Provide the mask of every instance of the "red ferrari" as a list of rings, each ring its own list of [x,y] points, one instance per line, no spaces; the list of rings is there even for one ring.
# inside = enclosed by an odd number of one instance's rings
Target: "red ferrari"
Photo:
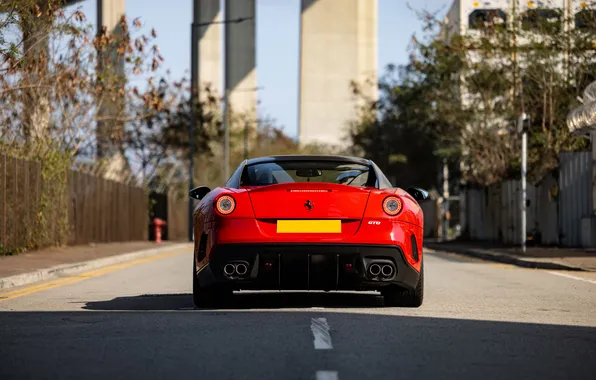
[[[212,190],[203,186],[190,191],[190,198],[200,200],[194,212],[193,296],[196,307],[214,306],[229,298],[235,290],[312,290],[381,291],[387,306],[419,307],[423,301],[423,213],[418,202],[428,199],[428,192],[418,188],[401,189],[393,187],[378,167],[371,160],[353,157],[296,155],[257,158],[243,161],[224,186]]]

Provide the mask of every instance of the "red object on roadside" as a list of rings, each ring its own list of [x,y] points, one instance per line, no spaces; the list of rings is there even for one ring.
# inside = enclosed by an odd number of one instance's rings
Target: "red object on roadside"
[[[163,220],[159,218],[155,218],[153,219],[153,223],[155,234],[155,242],[158,244],[162,242],[162,228],[168,224]]]

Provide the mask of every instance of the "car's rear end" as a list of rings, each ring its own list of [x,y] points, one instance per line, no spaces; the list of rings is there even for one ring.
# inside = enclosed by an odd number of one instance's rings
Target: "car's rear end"
[[[243,169],[238,186],[222,190],[213,199],[215,211],[211,223],[212,229],[201,282],[205,285],[226,284],[236,289],[287,290],[379,290],[389,285],[414,290],[419,280],[422,255],[422,216],[417,203],[409,194],[394,188],[378,189],[379,175],[372,164],[344,161],[295,159],[283,161],[249,163]]]

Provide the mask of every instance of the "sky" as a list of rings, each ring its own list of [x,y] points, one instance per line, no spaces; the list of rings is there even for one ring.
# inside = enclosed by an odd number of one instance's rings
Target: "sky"
[[[298,44],[300,0],[257,0],[257,76],[258,86],[263,88],[258,92],[259,116],[273,118],[278,126],[283,127],[285,133],[292,137],[297,136],[298,74]],[[192,20],[192,0],[126,0],[126,13],[130,20],[139,16],[148,32],[154,27],[158,34],[156,42],[164,58],[164,69],[170,69],[172,79],[179,79],[185,76],[190,78],[190,27]],[[407,63],[408,57],[407,49],[413,34],[421,35],[421,24],[412,8],[418,10],[424,9],[446,13],[453,0],[378,0],[378,71],[381,76],[388,64],[398,65]],[[91,24],[96,25],[96,0],[87,0],[75,6],[84,12]]]

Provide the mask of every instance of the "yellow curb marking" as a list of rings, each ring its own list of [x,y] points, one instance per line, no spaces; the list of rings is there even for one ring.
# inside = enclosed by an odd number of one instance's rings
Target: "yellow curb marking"
[[[109,266],[70,276],[57,279],[39,284],[24,287],[16,290],[5,292],[0,292],[0,302],[16,298],[51,289],[68,285],[107,274],[115,271],[141,264],[155,261],[183,253],[188,252],[189,248],[185,248],[154,256],[148,257]]]

